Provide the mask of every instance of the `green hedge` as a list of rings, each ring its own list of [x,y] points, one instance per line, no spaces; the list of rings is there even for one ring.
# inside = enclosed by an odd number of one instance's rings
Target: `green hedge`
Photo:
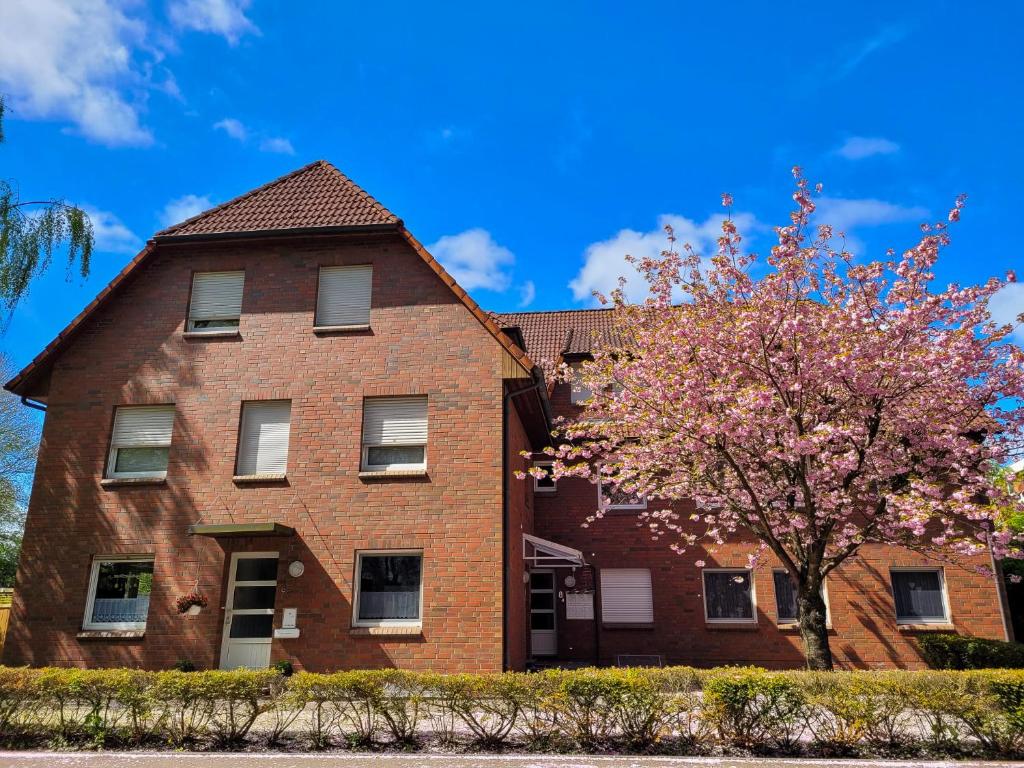
[[[898,672],[771,672],[755,668],[595,669],[483,675],[443,675],[391,670],[282,675],[278,670],[217,672],[0,668],[0,746],[20,748],[158,746],[193,749],[286,745],[290,748],[434,748],[613,751],[682,754],[712,753],[993,756],[1016,757],[1024,755],[1024,670]]]
[[[961,636],[956,634],[937,633],[922,636],[919,641],[923,656],[932,669],[955,669],[959,670],[1004,668],[1017,669],[1024,668],[1024,644]]]

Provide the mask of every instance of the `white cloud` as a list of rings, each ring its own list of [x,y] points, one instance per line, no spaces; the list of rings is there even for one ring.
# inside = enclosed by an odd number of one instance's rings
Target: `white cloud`
[[[474,228],[455,235],[444,236],[427,248],[460,285],[467,291],[479,288],[502,292],[510,286],[511,278],[507,268],[514,264],[515,258],[511,251],[495,242],[489,232],[481,228]]]
[[[520,287],[520,296],[519,307],[522,308],[528,307],[534,301],[536,294],[536,286],[532,280],[526,280]]]
[[[154,53],[144,50],[146,31],[144,22],[127,18],[118,5],[97,0],[3,0],[0,4],[0,89],[11,97],[11,116],[39,119],[67,120],[86,138],[107,145],[149,145],[153,140],[151,133],[139,123],[139,110],[151,85],[141,73],[148,69],[138,58],[155,59]]]
[[[720,214],[709,216],[703,223],[675,214],[663,214],[658,219],[658,226],[653,230],[642,232],[630,229],[621,230],[611,238],[590,244],[584,252],[584,263],[577,275],[569,284],[576,300],[598,303],[593,294],[597,292],[607,295],[617,287],[620,276],[627,277],[626,295],[632,301],[641,301],[647,296],[648,286],[636,267],[625,260],[626,255],[638,258],[658,256],[670,246],[664,228],[671,225],[677,238],[676,247],[681,249],[687,242],[700,254],[708,256],[717,251],[717,240],[721,233],[721,226],[724,216]],[[748,213],[733,214],[733,219],[745,240],[758,225],[754,216]]]
[[[239,141],[244,142],[248,136],[248,131],[244,124],[240,121],[234,118],[225,118],[213,124],[214,129],[223,131],[230,137]]]
[[[181,197],[169,201],[159,215],[159,219],[164,228],[181,222],[213,207],[214,203],[206,196],[199,196],[192,194],[187,194]]]
[[[172,23],[178,28],[207,32],[223,36],[232,46],[236,45],[241,37],[247,33],[259,35],[260,31],[256,26],[244,13],[250,4],[250,0],[171,0],[167,7],[168,15]]]
[[[288,139],[280,137],[270,137],[262,140],[260,144],[260,151],[267,152],[294,155],[295,151],[291,143]]]
[[[95,238],[95,246],[98,251],[114,253],[135,253],[142,246],[142,240],[124,224],[115,214],[83,205],[83,209],[87,213],[92,224]]]
[[[1024,283],[1015,282],[1007,285],[1000,289],[990,300],[989,309],[993,319],[1000,324],[1008,324],[1016,326],[1012,335],[1014,340],[1019,344],[1024,344],[1024,325],[1018,321],[1018,317],[1024,313]]]
[[[880,137],[873,137],[851,136],[835,152],[848,160],[859,160],[878,155],[894,154],[900,151],[900,145],[888,139]]]
[[[859,253],[863,248],[863,244],[853,233],[857,228],[870,227],[899,222],[922,222],[928,215],[928,210],[920,206],[905,206],[876,199],[868,198],[855,199],[823,196],[815,199],[816,207],[814,218],[815,224],[829,224],[837,234],[841,232],[846,233],[846,249],[853,253]]]

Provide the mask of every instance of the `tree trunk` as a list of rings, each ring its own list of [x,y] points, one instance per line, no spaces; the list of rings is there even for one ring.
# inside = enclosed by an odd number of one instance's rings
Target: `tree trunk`
[[[826,608],[821,589],[822,579],[809,576],[798,585],[797,603],[799,630],[803,642],[807,667],[811,670],[826,671],[833,671],[833,661],[828,638]]]

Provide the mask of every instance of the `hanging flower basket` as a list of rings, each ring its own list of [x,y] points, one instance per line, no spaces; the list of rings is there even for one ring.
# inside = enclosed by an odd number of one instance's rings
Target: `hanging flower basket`
[[[194,616],[199,614],[203,608],[207,607],[208,603],[208,599],[204,594],[197,592],[191,592],[176,599],[176,607],[179,614],[185,614]]]

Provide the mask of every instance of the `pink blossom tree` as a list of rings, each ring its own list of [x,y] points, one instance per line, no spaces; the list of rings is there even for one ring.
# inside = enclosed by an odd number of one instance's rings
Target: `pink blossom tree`
[[[1014,502],[990,471],[1019,449],[1024,416],[1024,353],[1006,340],[1012,329],[992,323],[986,302],[1006,282],[995,278],[978,287],[936,286],[932,269],[949,240],[946,222],[924,227],[920,242],[898,258],[863,263],[842,248],[843,236],[826,225],[810,226],[815,197],[797,167],[796,206],[765,263],[741,251],[741,238],[730,218],[724,221],[716,255],[705,261],[689,245],[678,250],[669,231],[670,248],[658,258],[632,259],[649,284],[649,297],[640,304],[627,301],[623,285],[605,300],[615,313],[615,334],[582,369],[582,384],[594,393],[579,417],[557,426],[553,475],[586,478],[615,495],[647,498],[649,507],[639,521],[681,553],[699,548],[711,551],[731,537],[753,538],[749,564],[771,551],[796,583],[799,627],[809,668],[832,669],[822,588],[824,578],[868,543],[897,545],[970,567],[989,551],[999,559],[1018,547],[1011,534],[994,525],[998,510]],[[694,514],[680,515],[669,503],[692,501]],[[948,220],[958,221],[964,198],[959,198]],[[603,516],[599,507],[587,523]]]

